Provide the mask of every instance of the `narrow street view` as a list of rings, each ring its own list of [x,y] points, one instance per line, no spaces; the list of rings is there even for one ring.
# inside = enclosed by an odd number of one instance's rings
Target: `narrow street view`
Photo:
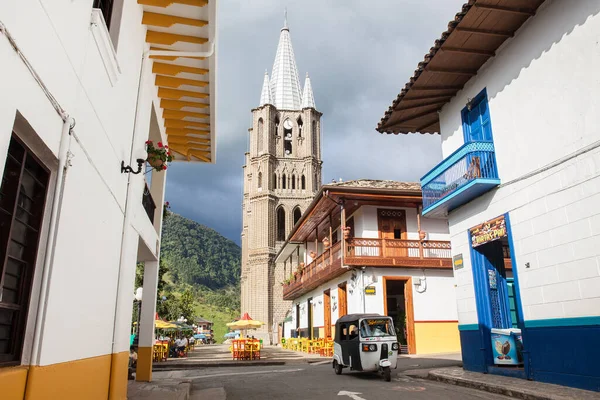
[[[84,400],[457,399],[600,399],[600,0],[254,0],[1,0],[0,5],[0,275],[0,400]]]

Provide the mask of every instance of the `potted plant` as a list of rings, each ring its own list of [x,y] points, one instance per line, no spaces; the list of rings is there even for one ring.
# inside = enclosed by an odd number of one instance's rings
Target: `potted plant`
[[[426,236],[426,232],[422,231],[419,231],[419,236],[420,240],[425,240]]]
[[[146,161],[157,171],[167,170],[167,163],[171,162],[174,158],[169,149],[168,146],[164,146],[161,141],[157,143],[157,147],[155,147],[152,141],[149,140],[145,142],[146,146],[146,150],[148,155]]]
[[[310,257],[314,260],[316,256],[316,253],[313,251],[311,251],[309,255],[310,255]]]
[[[330,242],[330,241],[328,237],[325,237],[322,241],[325,248],[329,248]]]

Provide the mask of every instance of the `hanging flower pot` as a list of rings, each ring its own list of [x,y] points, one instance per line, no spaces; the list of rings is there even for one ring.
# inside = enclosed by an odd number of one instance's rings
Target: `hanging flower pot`
[[[145,144],[146,144],[146,150],[148,154],[146,160],[151,167],[157,171],[167,170],[167,163],[171,162],[174,158],[171,153],[168,147],[163,145],[162,142],[158,142],[155,148],[152,141],[148,140]]]
[[[420,240],[425,240],[426,236],[426,232],[422,231],[419,231],[419,236]]]
[[[325,237],[322,242],[324,243],[322,244],[326,247],[324,248],[328,248],[330,244],[329,238]]]
[[[316,255],[317,254],[313,251],[311,251],[310,254],[309,254],[312,259],[315,259]]]

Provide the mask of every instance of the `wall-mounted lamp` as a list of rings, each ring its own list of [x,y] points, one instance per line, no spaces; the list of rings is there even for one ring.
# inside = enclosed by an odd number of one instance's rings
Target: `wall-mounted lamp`
[[[130,166],[125,166],[124,161],[122,161],[121,166],[121,173],[128,173],[137,174],[141,173],[142,169],[142,166],[145,161],[144,159],[136,159],[136,160],[138,167],[137,171],[133,171],[135,170]]]

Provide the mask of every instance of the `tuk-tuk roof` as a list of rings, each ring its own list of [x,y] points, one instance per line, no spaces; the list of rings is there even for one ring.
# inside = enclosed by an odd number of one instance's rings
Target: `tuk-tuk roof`
[[[371,314],[348,314],[343,316],[338,319],[336,323],[352,321],[356,321],[363,318],[376,318],[387,317],[382,315],[374,313],[369,313]]]

